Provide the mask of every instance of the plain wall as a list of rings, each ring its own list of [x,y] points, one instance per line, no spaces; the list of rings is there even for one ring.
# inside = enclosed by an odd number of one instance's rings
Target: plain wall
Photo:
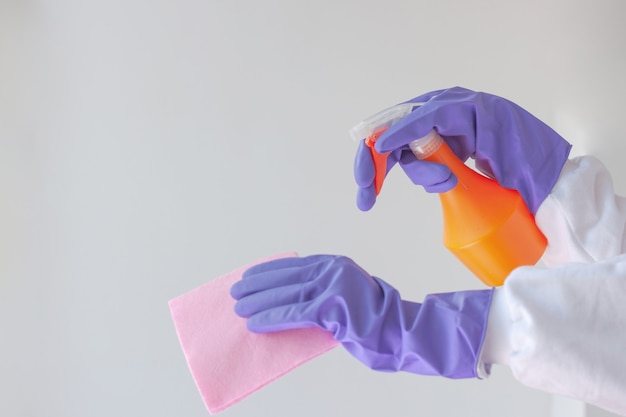
[[[166,301],[252,260],[281,251],[345,254],[401,290],[405,298],[420,301],[427,293],[483,287],[442,247],[439,199],[410,184],[399,169],[390,174],[375,209],[364,214],[356,209],[352,168],[355,147],[347,132],[358,121],[380,109],[431,90],[459,85],[508,97],[544,120],[575,145],[573,154],[594,153],[604,160],[615,175],[617,190],[626,191],[626,167],[622,164],[626,55],[626,2],[619,0],[579,1],[328,1],[140,1],[0,1],[0,416],[203,416],[207,414],[188,371],[169,314]],[[405,374],[373,373],[339,348],[296,370],[222,414],[226,417],[263,416],[403,416],[418,415],[543,416],[551,413],[551,396],[519,385],[505,368],[496,368],[490,379],[456,381]]]

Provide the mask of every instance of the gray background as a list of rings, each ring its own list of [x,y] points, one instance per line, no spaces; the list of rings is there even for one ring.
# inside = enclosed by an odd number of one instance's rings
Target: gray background
[[[2,1],[0,12],[0,416],[206,416],[206,412],[184,361],[167,308],[168,300],[252,260],[281,251],[345,254],[397,287],[407,299],[420,300],[429,293],[482,287],[442,246],[439,199],[410,184],[399,170],[391,173],[376,207],[366,214],[356,210],[352,166],[355,145],[346,134],[351,126],[379,109],[430,90],[459,85],[508,97],[543,119],[575,145],[575,152],[600,155],[615,175],[618,190],[625,191],[626,169],[622,163],[626,58],[626,3],[619,0],[579,1],[314,1],[119,1]],[[426,415],[535,416],[601,414],[595,410],[523,387],[499,367],[488,381],[452,381],[438,378],[371,372],[339,348],[300,368],[227,411],[223,416],[395,416]]]

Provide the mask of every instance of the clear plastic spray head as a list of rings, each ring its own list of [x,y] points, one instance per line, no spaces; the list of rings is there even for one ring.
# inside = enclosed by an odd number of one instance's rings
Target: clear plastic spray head
[[[424,103],[403,103],[398,105],[385,109],[367,118],[355,126],[349,131],[352,138],[356,141],[364,140],[365,144],[370,150],[375,170],[375,177],[374,182],[376,195],[379,195],[387,170],[387,159],[388,153],[380,154],[375,149],[375,143],[380,136],[391,126],[413,111],[417,107]]]
[[[421,106],[424,103],[403,103],[383,110],[367,118],[356,125],[349,131],[353,140],[358,141],[362,139],[366,139],[378,132],[385,130],[410,113],[417,107]]]

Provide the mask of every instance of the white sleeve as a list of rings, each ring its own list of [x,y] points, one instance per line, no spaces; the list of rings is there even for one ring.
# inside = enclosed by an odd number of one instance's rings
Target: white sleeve
[[[626,285],[626,255],[624,250],[626,215],[626,201],[614,193],[610,175],[598,160],[592,157],[583,157],[568,161],[553,191],[539,209],[535,220],[550,242],[543,258],[548,267],[521,267],[512,272],[503,286],[494,291],[486,335],[479,363],[479,376],[488,376],[491,364],[503,364],[510,367],[516,379],[525,385],[545,391],[576,398],[626,416]]]
[[[536,223],[548,239],[549,244],[542,259],[545,264],[549,266],[570,262],[583,262],[588,263],[611,258],[626,252],[626,198],[615,195],[610,173],[599,160],[591,156],[584,156],[567,161],[553,190],[539,208],[535,217]]]

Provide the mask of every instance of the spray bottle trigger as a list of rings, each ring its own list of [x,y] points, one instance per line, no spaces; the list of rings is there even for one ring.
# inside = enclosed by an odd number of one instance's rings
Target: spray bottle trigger
[[[389,153],[381,153],[377,152],[374,145],[380,136],[388,127],[385,127],[376,131],[371,135],[365,139],[365,144],[370,150],[375,170],[375,175],[374,182],[376,195],[378,196],[382,187],[387,171],[387,161]]]

